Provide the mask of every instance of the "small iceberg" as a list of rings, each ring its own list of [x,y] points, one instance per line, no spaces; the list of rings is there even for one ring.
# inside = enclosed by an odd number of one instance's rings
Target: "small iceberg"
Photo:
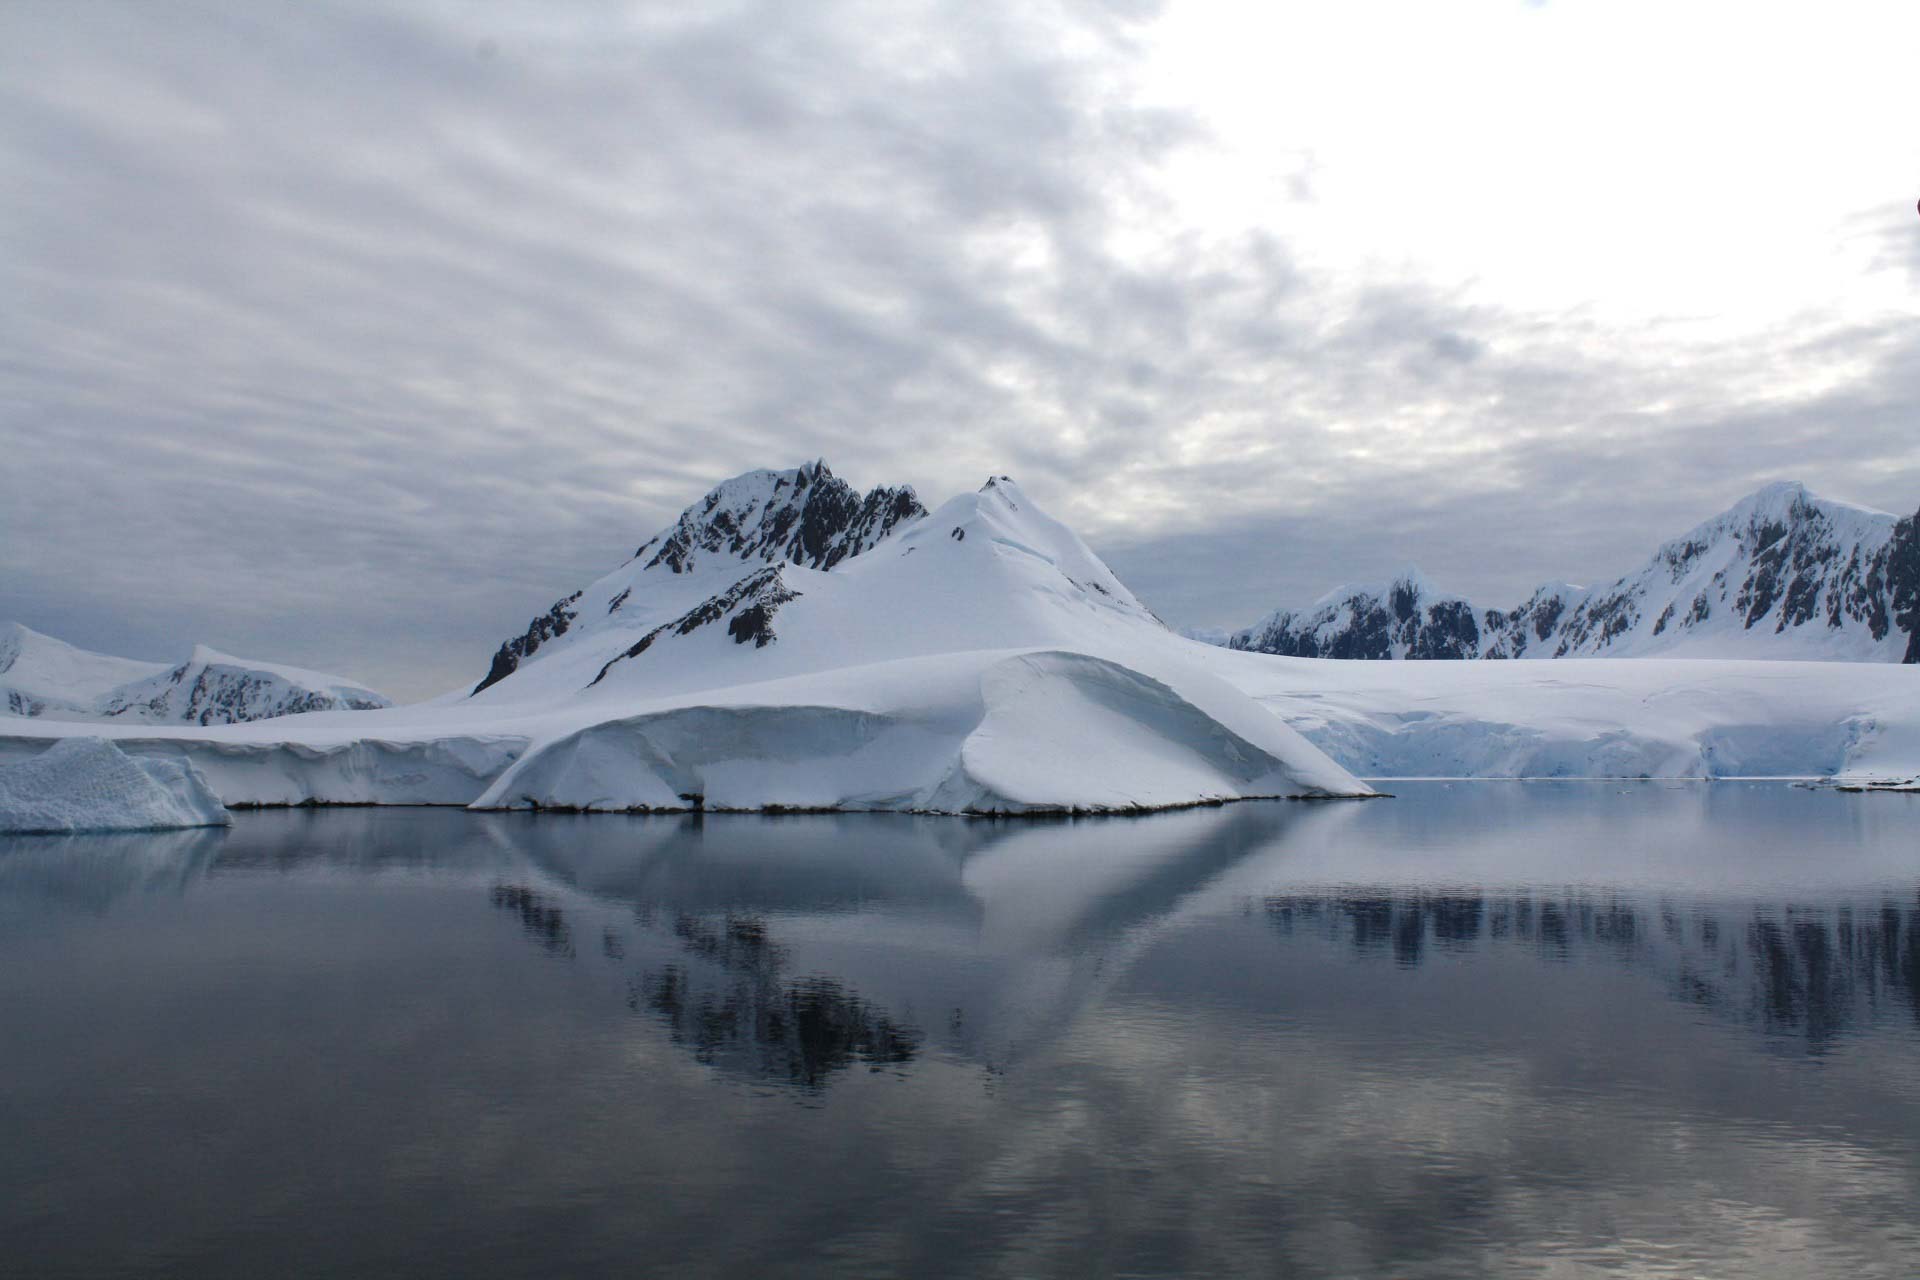
[[[163,830],[230,825],[231,817],[199,771],[185,759],[131,758],[104,737],[65,738],[40,755],[19,763],[0,767],[0,834],[101,832]]]

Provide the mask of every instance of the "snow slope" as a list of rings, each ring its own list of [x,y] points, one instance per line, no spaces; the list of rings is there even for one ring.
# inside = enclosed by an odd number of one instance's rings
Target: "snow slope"
[[[18,715],[92,716],[96,707],[120,687],[155,677],[169,670],[164,664],[143,662],[86,651],[13,622],[0,629],[0,713]]]
[[[0,766],[0,833],[50,833],[156,830],[228,825],[231,820],[221,802],[196,769],[184,760],[131,758],[112,743],[97,737],[74,737],[58,741],[32,758]]]
[[[392,705],[387,698],[339,676],[233,657],[201,645],[187,661],[174,666],[123,659],[82,650],[14,623],[0,631],[0,713],[85,721],[118,719],[154,723],[184,722],[204,725],[247,721],[318,710],[363,710]]]
[[[1280,610],[1226,640],[1230,648],[1288,656],[1345,658],[1724,657],[1920,663],[1920,517],[1903,518],[1817,497],[1796,483],[1770,485],[1659,549],[1638,571],[1593,588],[1548,583],[1513,611],[1479,610],[1460,597],[1441,594],[1412,571],[1385,586],[1341,588],[1304,611]]]
[[[129,750],[192,757],[230,804],[341,801],[471,803],[480,808],[559,807],[597,810],[784,807],[982,813],[1136,810],[1274,795],[1362,795],[1367,788],[1207,666],[1210,650],[1168,632],[1071,531],[1036,508],[1003,476],[924,515],[909,490],[880,490],[858,500],[820,464],[788,472],[754,472],[719,487],[614,574],[570,597],[505,646],[471,696],[354,714],[328,712],[222,727],[128,730]],[[25,749],[26,729],[0,752]]]

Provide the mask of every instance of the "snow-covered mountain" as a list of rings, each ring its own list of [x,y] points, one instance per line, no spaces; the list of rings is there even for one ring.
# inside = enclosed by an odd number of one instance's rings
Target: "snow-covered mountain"
[[[121,658],[81,649],[14,622],[0,628],[0,714],[64,718],[95,716],[98,705],[120,687],[151,678],[168,670],[166,665]]]
[[[185,722],[203,725],[236,723],[316,711],[348,710],[365,711],[393,705],[384,696],[338,676],[233,657],[199,645],[188,660],[147,679],[119,687],[99,707],[106,717],[126,717],[154,722]]]
[[[1409,568],[1384,585],[1348,586],[1336,589],[1303,611],[1277,610],[1252,628],[1226,635],[1225,647],[1295,657],[1317,657],[1351,659],[1468,658],[1480,656],[1481,631],[1474,608],[1463,598],[1440,593],[1415,569]]]
[[[1145,633],[1161,644],[1169,633],[1073,532],[1038,509],[1004,475],[928,514],[910,488],[877,488],[862,499],[818,461],[790,472],[757,471],[727,481],[691,507],[620,569],[558,603],[525,634],[504,644],[472,697],[491,704],[625,691],[652,693],[748,681],[934,653],[1054,643],[1099,647],[1119,634]]]
[[[512,674],[537,654],[553,655],[593,644],[593,636],[646,631],[681,620],[681,615],[733,586],[747,567],[794,565],[825,571],[872,548],[896,528],[927,513],[910,486],[876,487],[863,497],[819,460],[792,470],[755,470],[722,483],[682,512],[675,522],[640,546],[633,558],[619,569],[559,601],[498,648],[486,675],[472,690],[477,695]],[[776,568],[751,603],[765,606],[779,573]],[[743,601],[736,599],[725,611],[732,614]]]
[[[14,623],[0,630],[0,714],[80,721],[120,720],[145,723],[229,724],[319,710],[368,710],[392,705],[389,699],[339,676],[233,657],[200,645],[186,662],[176,665],[144,662],[89,652]]]
[[[849,554],[816,565],[750,538],[737,559],[698,516],[741,494],[779,498],[791,490],[796,473],[756,473],[724,485],[676,525],[706,556],[665,575],[643,556],[568,600],[569,627],[467,700],[474,708],[593,708],[594,724],[529,749],[476,803],[484,806],[663,807],[742,804],[985,812],[1153,807],[1251,795],[1363,793],[1364,789],[1272,715],[1207,670],[1207,650],[1169,632],[1072,531],[1040,510],[1004,475],[915,519],[900,490],[860,504],[904,514],[860,529]],[[817,484],[818,466],[798,473]]]
[[[230,804],[344,801],[598,810],[841,809],[983,814],[1130,811],[1272,796],[1362,796],[1370,790],[1272,713],[1212,671],[1223,651],[1180,638],[1161,624],[1070,529],[1043,513],[1004,475],[927,513],[909,489],[883,487],[861,497],[816,463],[793,470],[753,472],[720,485],[613,573],[565,598],[501,648],[478,688],[407,707],[205,728],[143,729],[133,750],[189,757]],[[61,726],[0,733],[0,756],[27,753]]]
[[[1070,529],[1043,513],[1004,475],[927,513],[908,488],[877,488],[862,499],[817,462],[794,471],[749,473],[719,486],[613,573],[568,597],[498,652],[491,672],[465,703],[500,714],[561,709],[594,717],[590,727],[533,749],[506,770],[478,803],[652,808],[743,803],[979,811],[1152,807],[1244,795],[1359,792],[1364,790],[1275,718],[1206,671],[1203,651],[1167,630]],[[613,708],[662,705],[686,704],[675,711],[607,720]]]
[[[1817,497],[1797,483],[1770,485],[1664,546],[1638,571],[1596,588],[1549,583],[1512,611],[1477,609],[1461,597],[1440,593],[1412,571],[1381,587],[1341,588],[1305,610],[1281,610],[1227,639],[1227,647],[1288,656],[1379,659],[1687,656],[1920,662],[1920,516],[1903,518]]]

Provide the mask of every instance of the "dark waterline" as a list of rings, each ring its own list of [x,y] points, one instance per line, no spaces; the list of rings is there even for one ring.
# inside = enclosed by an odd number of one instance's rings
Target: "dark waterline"
[[[1584,1267],[1679,1275],[1913,1275],[1920,1246],[1920,796],[1842,796],[1779,785],[1396,783],[1394,802],[1336,807],[1257,803],[1142,818],[1029,824],[901,817],[580,817],[425,810],[270,811],[241,814],[230,831],[0,842],[0,1275],[475,1275],[1577,1274]]]

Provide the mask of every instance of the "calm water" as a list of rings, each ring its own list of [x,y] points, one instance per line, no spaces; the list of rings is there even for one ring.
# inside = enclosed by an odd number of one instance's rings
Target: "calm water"
[[[1115,1274],[1409,1275],[1910,1275],[1920,1272],[1920,797],[1833,795],[1771,785],[1405,784],[1393,802],[1243,805],[1142,819],[1032,824],[878,817],[646,819],[355,810],[242,813],[230,832],[0,841],[0,1272],[8,1275]]]

